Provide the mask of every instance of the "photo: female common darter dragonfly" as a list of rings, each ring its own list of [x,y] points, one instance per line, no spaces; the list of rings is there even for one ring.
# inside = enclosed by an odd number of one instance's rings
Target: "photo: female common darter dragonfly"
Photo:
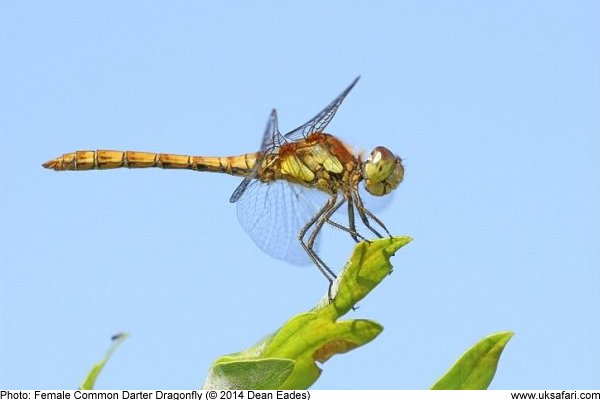
[[[329,281],[329,298],[336,275],[319,256],[315,249],[315,242],[324,224],[329,224],[346,232],[357,242],[366,239],[356,230],[355,211],[366,228],[378,237],[383,237],[379,229],[392,236],[381,220],[365,207],[359,191],[359,183],[363,181],[366,191],[375,196],[386,196],[403,181],[404,171],[401,158],[382,146],[376,147],[365,160],[336,137],[324,132],[341,104],[357,82],[357,77],[343,92],[311,120],[285,134],[279,133],[276,109],[271,112],[259,151],[236,156],[216,157],[181,155],[133,151],[89,150],[70,152],[44,163],[43,167],[60,171],[77,171],[120,168],[143,168],[186,169],[196,171],[218,172],[243,177],[242,181],[230,197],[230,203],[237,203],[237,212],[240,223],[257,245],[268,254],[295,264],[302,264],[312,261]],[[336,222],[330,218],[345,204],[347,208],[347,225]],[[316,205],[311,192],[325,193],[328,197],[324,204]]]

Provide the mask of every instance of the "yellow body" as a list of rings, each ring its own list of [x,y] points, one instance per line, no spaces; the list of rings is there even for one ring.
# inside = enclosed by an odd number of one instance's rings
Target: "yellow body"
[[[46,168],[62,171],[81,171],[97,169],[132,168],[144,168],[185,169],[197,171],[219,172],[237,176],[247,176],[252,173],[255,178],[266,183],[281,179],[308,187],[314,188],[331,194],[341,192],[347,197],[354,191],[359,181],[365,179],[367,189],[371,194],[379,196],[384,195],[395,189],[402,180],[404,171],[400,159],[383,147],[378,147],[372,152],[363,169],[360,157],[355,155],[340,140],[329,134],[319,132],[310,135],[305,139],[284,144],[275,151],[269,151],[264,155],[260,152],[242,154],[238,156],[212,157],[129,151],[103,150],[87,150],[68,153],[42,164]],[[260,160],[261,164],[254,170],[255,165]]]
[[[78,171],[98,169],[131,168],[150,168],[155,167],[167,169],[186,169],[198,171],[221,172],[244,177],[250,169],[254,166],[259,153],[249,153],[238,156],[224,157],[210,157],[131,151],[99,150],[85,150],[65,154],[43,164],[44,167],[60,171]]]
[[[264,182],[268,182],[281,179],[330,193],[341,191],[349,193],[357,179],[351,179],[352,175],[360,174],[360,162],[342,142],[330,135],[318,132],[301,141],[284,144],[276,152],[270,153],[261,159],[261,164],[256,172],[256,178]],[[247,176],[261,156],[261,152],[249,153],[237,156],[221,157],[212,157],[129,151],[103,150],[83,150],[64,154],[43,164],[45,168],[61,171],[81,171],[97,169],[132,168],[144,168],[185,169],[197,171],[219,172],[237,176]]]

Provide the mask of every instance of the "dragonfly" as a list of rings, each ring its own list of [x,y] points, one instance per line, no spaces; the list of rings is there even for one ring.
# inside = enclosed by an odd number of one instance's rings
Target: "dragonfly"
[[[336,275],[317,253],[317,239],[324,225],[328,224],[349,234],[356,243],[367,239],[357,231],[356,213],[364,226],[380,239],[384,236],[380,230],[391,237],[389,230],[375,214],[365,207],[359,188],[361,181],[369,194],[383,197],[397,188],[404,178],[402,159],[383,146],[376,146],[365,160],[362,152],[355,152],[339,138],[324,131],[333,118],[343,101],[359,80],[358,76],[348,87],[312,119],[285,134],[279,132],[277,112],[274,108],[270,113],[259,151],[235,156],[213,157],[130,151],[104,150],[85,150],[66,153],[43,164],[45,168],[61,171],[79,171],[121,168],[148,168],[179,169],[223,173],[244,178],[228,200],[236,204],[239,222],[259,248],[274,257],[296,264],[314,263],[329,282],[329,299]],[[345,204],[348,224],[336,222],[332,217]],[[313,195],[317,193],[326,194],[325,198]],[[325,199],[319,205],[315,200],[320,198]]]

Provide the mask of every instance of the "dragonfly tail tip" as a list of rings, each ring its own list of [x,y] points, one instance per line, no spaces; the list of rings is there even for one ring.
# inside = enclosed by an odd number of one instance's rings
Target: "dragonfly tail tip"
[[[44,168],[57,170],[58,164],[56,159],[53,159],[42,164],[42,165]]]

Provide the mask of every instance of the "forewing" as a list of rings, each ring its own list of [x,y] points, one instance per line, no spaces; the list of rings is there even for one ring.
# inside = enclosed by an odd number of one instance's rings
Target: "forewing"
[[[275,181],[267,184],[254,179],[249,185],[244,194],[237,203],[237,212],[240,223],[259,248],[274,257],[297,265],[306,264],[311,262],[298,240],[297,235],[302,228],[325,202],[326,195],[285,181]]]
[[[278,148],[285,140],[278,129],[278,121],[276,109],[273,109],[268,119],[267,125],[264,132],[260,148],[261,155],[257,160],[253,168],[237,187],[230,197],[230,203],[234,203],[238,201],[253,180],[257,177],[258,170],[262,163],[264,156],[277,150]]]
[[[285,143],[285,138],[281,134],[278,129],[278,119],[276,109],[273,109],[271,113],[261,142],[260,151],[265,152],[272,152],[284,143]]]
[[[345,98],[355,85],[360,77],[357,77],[344,91],[325,108],[313,118],[304,124],[287,133],[284,135],[285,139],[294,141],[303,139],[312,133],[323,131],[330,122],[341,104]]]

